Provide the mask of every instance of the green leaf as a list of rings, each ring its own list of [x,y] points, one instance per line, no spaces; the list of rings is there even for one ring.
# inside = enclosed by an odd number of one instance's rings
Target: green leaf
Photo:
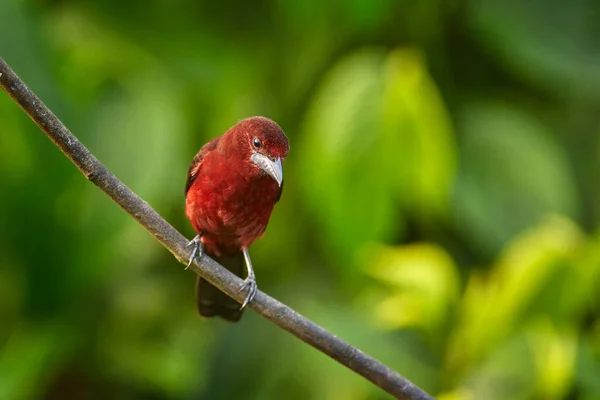
[[[304,194],[323,231],[321,236],[329,251],[333,251],[344,264],[356,264],[355,253],[368,242],[386,242],[397,236],[403,230],[402,203],[407,210],[417,209],[422,216],[444,212],[448,207],[450,188],[454,170],[454,148],[447,115],[436,89],[418,54],[411,50],[399,50],[390,54],[374,49],[364,49],[340,61],[328,74],[311,105],[303,127],[298,153],[303,155],[300,166]]]
[[[401,220],[394,209],[391,197],[393,189],[388,183],[382,160],[377,151],[380,145],[382,97],[384,86],[382,68],[386,55],[380,51],[369,49],[354,54],[341,61],[330,71],[312,103],[304,124],[302,138],[297,151],[303,155],[300,166],[304,192],[323,229],[322,235],[341,260],[350,261],[355,250],[368,240],[382,240],[391,236]]]
[[[574,217],[578,214],[576,193],[572,171],[563,149],[554,142],[544,126],[524,112],[508,105],[486,103],[467,106],[460,120],[460,129],[462,133],[462,164],[454,201],[457,222],[473,245],[488,253],[497,253],[508,240],[524,229],[537,223],[547,214],[556,213]]]
[[[395,179],[398,190],[398,195],[408,211],[423,219],[431,219],[435,216],[445,215],[449,210],[451,192],[455,173],[457,148],[451,126],[451,122],[435,83],[427,72],[420,53],[412,49],[400,49],[391,53],[386,62],[386,88],[383,114],[383,139],[384,145],[380,150],[389,163],[387,173]]]
[[[377,324],[394,329],[406,327],[422,327],[429,330],[439,329],[447,321],[451,307],[455,305],[458,299],[459,281],[458,271],[451,257],[441,248],[432,244],[424,243],[398,247],[375,246],[365,254],[367,268],[366,272],[388,287],[384,294],[378,298],[372,306],[375,309],[371,311]],[[364,302],[365,298],[361,298],[359,302]]]
[[[529,319],[542,315],[548,316],[547,310],[554,307],[553,303],[547,303],[545,309],[537,312],[532,307],[550,280],[562,269],[569,267],[564,261],[580,248],[584,238],[579,230],[571,221],[559,217],[550,219],[543,224],[524,233],[508,246],[488,276],[475,274],[470,277],[462,302],[461,317],[453,336],[449,351],[452,368],[478,362],[504,340],[520,330],[522,324]],[[552,300],[560,304],[561,298],[554,296]]]
[[[530,345],[532,349],[537,373],[537,391],[539,398],[551,400],[554,399],[563,399],[568,393],[572,383],[577,352],[578,340],[576,332],[569,329],[557,330],[547,319],[543,319],[533,326],[529,333],[529,337]]]

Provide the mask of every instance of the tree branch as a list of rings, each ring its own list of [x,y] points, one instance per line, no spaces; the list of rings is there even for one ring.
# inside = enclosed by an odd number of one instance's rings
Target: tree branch
[[[138,222],[182,263],[187,263],[191,251],[186,248],[187,240],[155,211],[149,204],[139,197],[108,170],[87,149],[22,81],[0,56],[0,86],[30,117],[39,127],[77,167],[84,175]],[[405,378],[383,364],[342,340],[275,299],[259,291],[248,307],[285,330],[369,380],[398,399],[410,399],[427,400],[434,399]],[[245,293],[237,291],[243,281],[204,254],[199,262],[195,261],[191,269],[240,303],[244,300]]]

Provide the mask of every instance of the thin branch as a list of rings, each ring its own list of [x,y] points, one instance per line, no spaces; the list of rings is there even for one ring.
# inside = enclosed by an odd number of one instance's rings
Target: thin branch
[[[188,241],[151,207],[117,178],[92,155],[87,149],[22,81],[0,56],[0,86],[30,117],[40,128],[78,168],[84,175],[138,222],[182,263],[187,263],[191,250],[184,248]],[[409,381],[388,367],[354,347],[265,293],[259,291],[248,307],[285,330],[369,380],[398,399],[410,399],[429,400],[433,398]],[[243,281],[208,257],[204,255],[199,263],[198,260],[189,268],[239,302],[244,301],[245,293],[237,291]]]

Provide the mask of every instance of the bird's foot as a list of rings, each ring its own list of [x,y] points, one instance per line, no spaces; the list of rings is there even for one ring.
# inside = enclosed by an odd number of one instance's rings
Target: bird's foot
[[[243,291],[248,286],[248,293],[240,309],[243,310],[247,304],[253,300],[257,292],[257,285],[254,272],[247,247],[242,250],[243,253],[247,270],[247,276],[240,288],[239,287],[238,292]]]
[[[240,309],[243,310],[246,306],[249,303],[253,300],[257,292],[257,284],[254,275],[251,275],[246,278],[241,286],[238,290],[239,293],[248,287],[248,293]]]
[[[194,260],[196,258],[200,259],[202,256],[204,249],[203,250],[203,245],[201,242],[201,235],[197,235],[185,246],[186,248],[192,246],[192,253],[189,259],[189,261],[185,269],[187,270],[190,267]]]

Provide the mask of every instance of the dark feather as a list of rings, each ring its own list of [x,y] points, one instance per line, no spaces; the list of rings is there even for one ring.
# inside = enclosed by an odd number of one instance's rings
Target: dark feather
[[[217,146],[221,137],[219,136],[204,145],[193,159],[188,171],[185,190],[186,195],[197,177],[202,164],[202,161],[206,153],[215,149]]]
[[[211,317],[218,316],[229,322],[238,322],[244,310],[240,310],[241,306],[238,302],[228,296],[203,278],[198,276],[196,286],[196,299],[199,314],[204,317]],[[215,257],[213,258],[226,268],[241,278],[245,278],[245,265],[242,251],[229,256]]]

